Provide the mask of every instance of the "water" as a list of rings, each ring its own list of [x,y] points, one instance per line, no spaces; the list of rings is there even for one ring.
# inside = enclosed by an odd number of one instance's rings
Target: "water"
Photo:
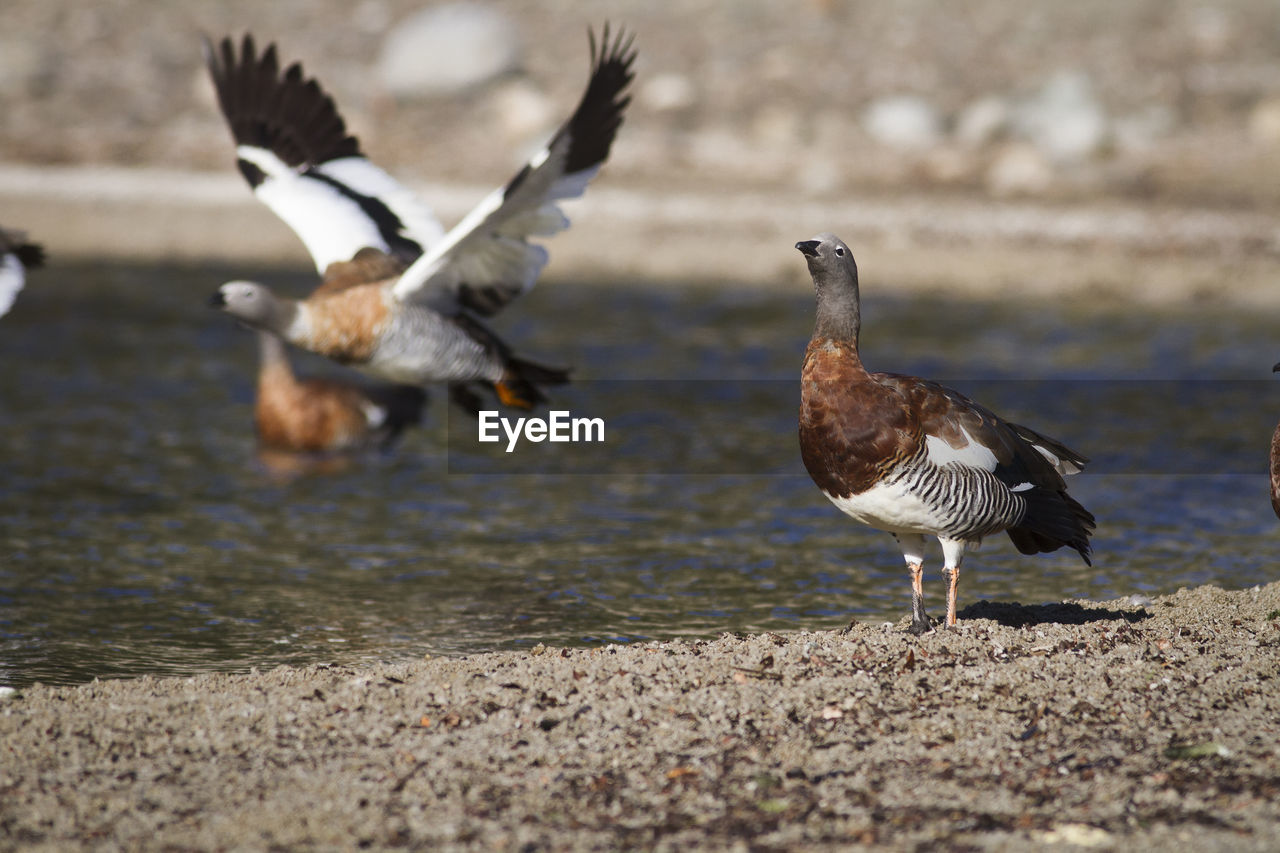
[[[321,470],[285,471],[258,459],[250,426],[255,346],[251,335],[202,305],[216,284],[245,270],[88,267],[43,271],[0,327],[0,525],[0,684],[62,683],[145,674],[176,675],[324,661],[384,660],[555,644],[595,644],[758,630],[830,629],[857,620],[897,619],[908,611],[909,584],[892,540],[846,520],[820,496],[800,467],[794,432],[798,365],[812,323],[812,299],[804,286],[785,293],[633,282],[593,286],[547,280],[497,325],[525,353],[576,365],[576,385],[556,391],[557,406],[606,419],[606,445],[524,445],[515,455],[475,441],[475,423],[450,413],[437,392],[426,428],[410,434],[395,452]],[[1210,581],[1233,588],[1273,580],[1277,524],[1267,500],[1266,454],[1280,399],[1268,369],[1280,352],[1266,318],[1211,310],[1153,315],[1149,311],[899,298],[868,285],[863,353],[871,365],[946,380],[1009,417],[1058,437],[1096,460],[1071,491],[1100,518],[1092,568],[1070,552],[1024,558],[1001,535],[966,559],[960,606],[983,598],[1024,602],[1161,593]],[[940,613],[943,587],[936,551],[925,566],[929,609]],[[298,292],[308,277],[264,274],[269,283]],[[322,362],[298,359],[302,372],[327,370]]]

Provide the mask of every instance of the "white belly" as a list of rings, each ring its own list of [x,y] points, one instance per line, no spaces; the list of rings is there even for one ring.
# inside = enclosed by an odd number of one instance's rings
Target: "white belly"
[[[840,510],[857,521],[880,530],[896,533],[936,534],[944,522],[938,511],[907,491],[902,485],[880,483],[861,493],[846,497],[837,497],[824,492],[827,498]]]

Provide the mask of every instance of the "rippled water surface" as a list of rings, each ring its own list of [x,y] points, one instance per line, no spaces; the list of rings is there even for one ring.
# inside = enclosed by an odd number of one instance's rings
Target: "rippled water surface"
[[[287,662],[387,659],[555,644],[592,644],[739,631],[831,628],[859,620],[897,619],[909,609],[909,585],[893,540],[846,520],[815,490],[800,466],[794,433],[798,367],[813,315],[807,287],[773,293],[638,282],[587,285],[547,280],[497,325],[528,354],[575,365],[577,384],[556,391],[556,407],[606,420],[605,445],[528,445],[511,454],[476,442],[475,422],[449,411],[437,391],[426,428],[410,434],[393,454],[298,470],[258,458],[250,425],[255,348],[251,335],[202,306],[208,291],[244,270],[57,267],[35,275],[0,332],[0,591],[0,685],[249,668]],[[894,297],[888,284],[866,283],[863,353],[870,366],[935,377],[1093,457],[1071,491],[1099,517],[1093,568],[1070,553],[1024,558],[1000,535],[966,560],[960,606],[983,598],[1025,602],[1163,592],[1210,581],[1234,588],[1274,579],[1278,524],[1267,499],[1266,454],[1280,399],[1270,373],[1280,342],[1267,318],[1208,309],[1168,314],[1027,302],[999,304]],[[936,551],[926,565],[928,602],[938,614],[943,590]],[[306,276],[265,276],[294,292],[306,288]],[[299,359],[302,372],[326,372],[327,363]]]

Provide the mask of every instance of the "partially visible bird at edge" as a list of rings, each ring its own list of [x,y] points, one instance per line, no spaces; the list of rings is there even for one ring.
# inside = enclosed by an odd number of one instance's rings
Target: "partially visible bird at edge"
[[[1280,518],[1280,424],[1278,424],[1273,434],[1270,452],[1270,475],[1271,501],[1274,513]],[[1276,363],[1272,369],[1273,373],[1280,372],[1280,363]]]
[[[19,293],[25,285],[27,270],[44,266],[45,254],[42,245],[28,241],[25,231],[0,227],[0,316],[4,316],[11,308]]]

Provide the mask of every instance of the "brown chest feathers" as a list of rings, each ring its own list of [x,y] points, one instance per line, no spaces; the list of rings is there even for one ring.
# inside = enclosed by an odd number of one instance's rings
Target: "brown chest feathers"
[[[303,303],[308,319],[307,339],[301,342],[306,348],[344,363],[362,363],[370,360],[388,320],[389,310],[384,300],[383,290],[380,282],[347,288],[336,292],[315,294]]]
[[[917,422],[912,418],[904,400],[891,389],[880,385],[863,367],[855,351],[846,345],[823,339],[811,342],[806,352],[801,381],[802,386],[799,425],[799,437],[802,460],[811,477],[822,491],[840,498],[863,492],[875,484],[887,471],[913,457],[923,440]]]

